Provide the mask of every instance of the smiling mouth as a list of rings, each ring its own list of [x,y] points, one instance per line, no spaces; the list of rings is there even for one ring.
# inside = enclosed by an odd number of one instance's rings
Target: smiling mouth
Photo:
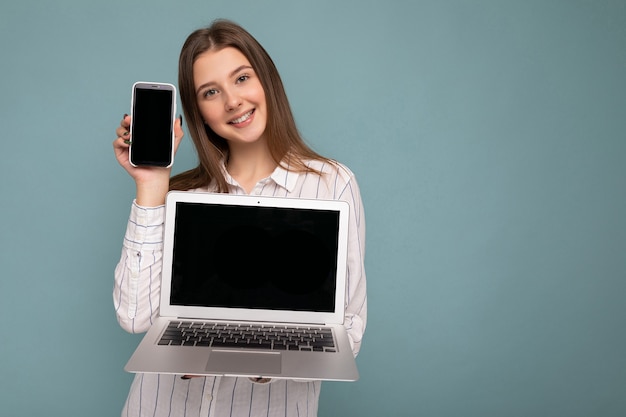
[[[254,110],[251,110],[240,117],[236,119],[229,121],[228,124],[237,124],[242,123],[249,119],[254,112],[256,110],[252,109]]]

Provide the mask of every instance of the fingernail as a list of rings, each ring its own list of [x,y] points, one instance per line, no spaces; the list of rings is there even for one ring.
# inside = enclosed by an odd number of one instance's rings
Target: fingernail
[[[182,129],[183,124],[183,120],[182,115],[179,115],[180,125]]]
[[[128,145],[132,144],[131,143],[131,141],[129,140],[124,140],[124,143]]]
[[[186,375],[184,375],[180,377],[182,380],[186,380],[191,379],[191,377]]]
[[[125,113],[123,117],[124,120],[125,118],[129,115]]]

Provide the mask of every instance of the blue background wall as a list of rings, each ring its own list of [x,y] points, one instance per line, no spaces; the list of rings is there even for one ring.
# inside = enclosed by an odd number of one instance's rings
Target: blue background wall
[[[116,416],[125,398],[131,377],[121,369],[139,339],[122,331],[115,321],[111,296],[113,275],[134,190],[131,179],[115,163],[111,145],[118,121],[129,108],[131,84],[138,79],[176,82],[177,56],[186,34],[218,17],[232,18],[247,27],[267,48],[281,71],[301,130],[314,148],[351,166],[361,183],[368,221],[367,261],[370,315],[365,344],[358,361],[363,378],[357,383],[325,383],[320,406],[321,416],[626,416],[626,1],[237,1],[18,1],[0,5],[0,117],[2,129],[0,245],[0,414],[8,416]],[[196,161],[187,136],[177,158],[175,172],[191,167]]]

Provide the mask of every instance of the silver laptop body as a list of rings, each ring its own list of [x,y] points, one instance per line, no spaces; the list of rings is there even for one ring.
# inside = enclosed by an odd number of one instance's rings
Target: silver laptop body
[[[125,367],[126,371],[134,373],[163,373],[187,375],[211,375],[349,381],[358,380],[358,371],[343,323],[344,314],[349,206],[347,202],[190,192],[170,192],[167,197],[159,316],[144,337]]]

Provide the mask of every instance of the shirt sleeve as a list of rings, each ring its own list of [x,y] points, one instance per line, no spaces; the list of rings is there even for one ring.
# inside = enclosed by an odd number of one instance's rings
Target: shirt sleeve
[[[118,321],[123,329],[131,333],[141,333],[147,331],[159,311],[160,281],[162,266],[164,222],[165,207],[161,206],[153,208],[142,207],[133,202],[124,238],[120,261],[115,268],[113,296],[114,305]]]
[[[338,195],[339,199],[349,202],[350,208],[348,246],[346,303],[344,325],[347,331],[353,352],[355,356],[359,353],[367,319],[367,308],[366,277],[364,265],[365,247],[365,216],[359,187],[353,174],[347,168],[348,178]]]

